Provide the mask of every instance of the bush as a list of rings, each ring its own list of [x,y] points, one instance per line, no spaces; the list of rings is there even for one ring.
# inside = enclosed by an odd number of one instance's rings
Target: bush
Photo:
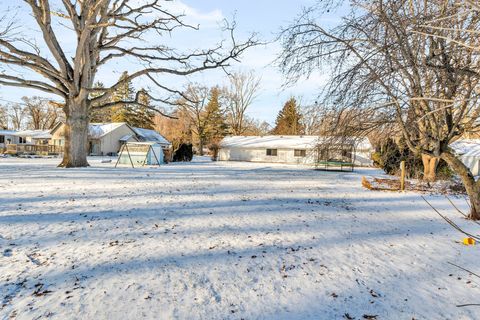
[[[174,153],[172,161],[175,162],[188,162],[192,160],[193,156],[193,146],[192,144],[188,144],[182,143],[179,147]]]
[[[377,152],[372,155],[372,159],[375,165],[385,171],[385,173],[392,175],[400,175],[400,165],[401,161],[406,161],[406,174],[407,178],[422,179],[424,168],[423,163],[420,157],[416,156],[406,147],[399,146],[393,139],[389,139],[381,146],[381,152]],[[453,176],[453,172],[444,160],[440,160],[437,169],[437,179],[442,180],[450,180]]]

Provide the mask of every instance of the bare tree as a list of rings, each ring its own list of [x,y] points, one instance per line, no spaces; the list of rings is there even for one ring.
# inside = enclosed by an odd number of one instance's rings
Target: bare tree
[[[55,105],[51,104],[49,100],[44,98],[38,97],[22,97],[24,104],[25,111],[28,117],[28,121],[27,128],[35,130],[47,130],[52,129],[55,125],[63,120],[63,111]]]
[[[183,144],[192,144],[192,124],[190,119],[189,112],[183,108],[179,107],[171,114],[176,117],[174,118],[165,117],[160,115],[156,115],[154,119],[154,126],[155,130],[161,133],[166,139],[172,143],[172,151],[173,155]]]
[[[243,135],[248,136],[262,136],[267,135],[271,132],[272,128],[270,124],[265,121],[262,121],[246,116],[244,120],[244,128]]]
[[[0,105],[0,129],[8,129],[9,125],[8,114],[6,106]]]
[[[24,128],[25,121],[26,119],[26,115],[25,108],[20,104],[9,104],[11,105],[7,106],[8,114],[11,125],[12,130],[20,130]]]
[[[479,37],[459,38],[453,38],[449,36],[452,31],[475,34],[479,35],[479,31],[475,29],[475,24],[463,24],[457,29],[453,28],[447,24],[445,24],[443,20],[450,18],[454,18],[458,16],[468,17],[472,14],[478,14],[480,11],[480,4],[470,0],[454,0],[448,5],[456,7],[456,11],[452,12],[450,17],[436,17],[434,16],[430,19],[419,25],[410,32],[419,34],[437,39],[442,39],[446,41],[454,41],[456,45],[462,46],[471,50],[480,51],[480,41]]]
[[[471,173],[451,148],[450,144],[478,126],[480,108],[478,104],[479,92],[479,51],[469,49],[464,44],[477,43],[480,24],[480,13],[475,9],[465,11],[457,5],[457,1],[444,1],[376,0],[372,1],[350,1],[353,12],[342,19],[340,24],[328,30],[316,22],[316,9],[308,10],[291,26],[285,29],[282,36],[284,51],[281,57],[281,68],[291,81],[319,69],[328,69],[334,75],[324,93],[325,100],[331,104],[366,110],[379,110],[395,119],[396,125],[409,149],[417,155],[423,157],[426,170],[425,178],[431,178],[440,157],[462,178],[471,202],[471,219],[480,219],[480,182],[476,182]],[[412,31],[421,30],[434,19],[441,27],[442,37]]]
[[[88,166],[87,158],[88,142],[88,116],[91,109],[107,108],[126,104],[141,105],[139,92],[132,100],[112,102],[111,98],[114,91],[125,82],[141,77],[145,77],[170,96],[166,98],[149,97],[157,103],[171,104],[174,95],[180,93],[173,88],[160,82],[158,75],[184,76],[210,69],[227,67],[231,61],[236,61],[246,49],[256,44],[253,36],[239,44],[233,36],[235,25],[226,24],[225,29],[230,35],[230,46],[221,41],[216,47],[203,50],[192,49],[188,52],[182,53],[162,43],[162,37],[173,33],[178,29],[197,29],[182,21],[182,15],[175,14],[169,9],[167,0],[145,0],[141,1],[119,0],[64,0],[60,1],[42,0],[24,0],[21,8],[28,8],[43,39],[29,40],[30,29],[5,19],[2,21],[4,26],[0,33],[0,64],[21,69],[21,73],[10,72],[11,68],[5,68],[0,74],[0,84],[35,89],[60,97],[64,103],[63,109],[66,117],[65,132],[66,139],[64,157],[60,166],[69,167],[79,167]],[[139,67],[127,77],[108,87],[99,89],[94,87],[95,78],[100,68],[117,63],[122,58],[139,61]],[[67,49],[61,44],[64,36],[72,36],[76,38],[73,57],[68,58]],[[36,80],[41,76],[44,80]]]
[[[247,73],[243,72],[235,73],[229,76],[230,83],[229,87],[225,90],[224,97],[225,101],[224,103],[228,115],[227,120],[232,134],[237,135],[242,135],[246,129],[245,123],[246,117],[246,112],[256,98],[260,87],[261,79],[255,76],[252,70],[251,72]]]
[[[178,103],[179,106],[188,117],[192,126],[191,129],[198,140],[198,146],[199,154],[203,156],[203,151],[207,136],[207,129],[209,117],[205,113],[208,102],[209,92],[211,91],[207,87],[196,84],[190,84],[182,96]]]
[[[299,110],[302,116],[302,122],[304,126],[305,134],[308,135],[320,135],[320,125],[323,115],[323,108],[316,103],[314,104],[305,104],[300,105],[300,109]]]

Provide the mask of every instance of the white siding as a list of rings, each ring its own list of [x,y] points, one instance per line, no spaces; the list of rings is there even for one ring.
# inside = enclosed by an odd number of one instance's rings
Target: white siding
[[[101,137],[101,153],[104,155],[111,153],[118,153],[120,149],[121,145],[119,140],[123,137],[130,134],[136,134],[125,124],[120,126],[112,131]]]
[[[253,149],[231,148],[222,148],[219,152],[219,161],[239,161],[260,162],[281,163],[304,164],[314,164],[314,158],[312,150],[306,150],[306,157],[294,157],[294,149],[277,149],[277,156],[269,156],[265,153],[267,149]]]
[[[301,164],[315,164],[316,158],[316,151],[313,149],[302,149],[306,151],[306,157],[295,157],[294,152],[295,149],[285,149],[287,148],[277,149],[277,156],[266,156],[266,148],[257,148],[253,149],[247,148],[223,148],[219,150],[218,159],[220,161],[240,161],[255,162],[278,163]],[[364,151],[355,153],[355,165],[360,166],[370,166],[372,163],[369,152]]]

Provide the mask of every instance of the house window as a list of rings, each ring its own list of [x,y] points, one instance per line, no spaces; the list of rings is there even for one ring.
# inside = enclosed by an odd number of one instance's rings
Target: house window
[[[294,152],[294,156],[297,157],[306,157],[306,150],[302,149],[295,149]]]
[[[269,156],[277,156],[277,149],[266,149],[266,155]]]
[[[1,135],[0,138],[0,143],[5,143],[5,136]]]
[[[26,138],[24,137],[19,137],[19,143],[22,144],[26,143]]]

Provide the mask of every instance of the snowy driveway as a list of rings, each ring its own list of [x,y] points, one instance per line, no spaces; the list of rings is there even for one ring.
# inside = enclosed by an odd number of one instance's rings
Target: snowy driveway
[[[200,162],[139,169],[113,169],[111,164],[101,164],[96,159],[88,169],[55,169],[56,160],[20,159],[0,159],[0,319],[236,319],[361,319],[370,316],[382,319],[480,319],[480,307],[456,307],[457,303],[480,303],[480,280],[447,263],[452,262],[479,273],[480,252],[478,247],[466,247],[456,243],[463,237],[436,216],[416,193],[392,193],[367,191],[361,187],[361,175],[378,173],[367,168],[355,173],[320,172],[288,166],[263,164]],[[442,197],[430,197],[432,203],[470,231],[478,234],[479,228],[459,218]],[[462,207],[466,206],[464,199],[454,199]]]

